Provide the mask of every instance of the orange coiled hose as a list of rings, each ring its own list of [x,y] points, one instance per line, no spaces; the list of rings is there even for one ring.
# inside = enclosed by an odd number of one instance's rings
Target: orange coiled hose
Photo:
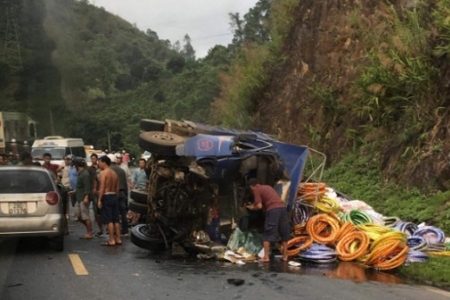
[[[307,231],[311,236],[313,240],[319,243],[327,244],[332,243],[336,240],[340,227],[340,223],[335,214],[319,214],[310,218],[310,219],[307,223]]]
[[[293,232],[294,232],[294,236],[300,236],[306,234],[307,234],[306,229],[306,222],[299,224],[294,225]]]
[[[340,260],[345,261],[350,261],[359,258],[367,253],[370,241],[368,235],[363,232],[359,231],[353,231],[348,233],[336,244],[336,250],[338,254]]]
[[[369,255],[366,260],[365,264],[381,270],[388,270],[396,268],[402,265],[406,261],[408,254],[409,247],[400,240],[388,240],[383,243],[376,246]]]
[[[299,186],[297,194],[301,199],[308,201],[314,201],[319,198],[326,193],[326,184],[324,183],[318,183],[307,182],[303,183],[300,183]]]
[[[287,253],[288,257],[292,257],[297,256],[300,252],[301,251],[308,248],[312,245],[313,241],[313,240],[310,236],[304,235],[302,236],[298,236],[291,239],[287,242],[287,246],[288,248]],[[300,247],[296,245],[301,244]]]
[[[346,222],[341,226],[336,238],[336,241],[340,241],[343,237],[350,233],[358,230],[356,226],[352,223],[350,222]]]

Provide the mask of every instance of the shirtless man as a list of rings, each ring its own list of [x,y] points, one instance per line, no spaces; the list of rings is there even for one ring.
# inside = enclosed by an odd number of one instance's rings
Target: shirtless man
[[[110,169],[111,160],[108,156],[103,156],[99,159],[98,163],[101,170],[100,174],[99,183],[100,186],[98,192],[98,207],[101,211],[102,222],[107,225],[109,237],[109,241],[101,243],[102,246],[113,246],[122,244],[120,227],[119,206],[118,196],[119,194],[119,180],[117,174]]]

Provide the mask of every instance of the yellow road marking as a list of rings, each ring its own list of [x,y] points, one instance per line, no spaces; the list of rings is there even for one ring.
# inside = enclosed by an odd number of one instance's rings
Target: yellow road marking
[[[80,258],[78,254],[70,254],[68,255],[74,269],[74,270],[77,275],[89,275],[89,274]]]

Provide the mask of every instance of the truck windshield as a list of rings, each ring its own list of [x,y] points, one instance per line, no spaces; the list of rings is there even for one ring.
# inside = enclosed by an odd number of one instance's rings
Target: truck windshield
[[[52,157],[52,160],[62,160],[65,154],[66,150],[64,147],[44,148],[46,147],[34,147],[36,148],[32,148],[31,154],[34,160],[43,160],[43,154],[46,153],[50,153]]]

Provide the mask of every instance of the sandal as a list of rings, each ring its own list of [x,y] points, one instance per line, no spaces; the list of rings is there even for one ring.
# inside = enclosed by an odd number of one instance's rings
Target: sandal
[[[103,236],[103,232],[97,232],[95,233],[95,237],[97,237],[97,238],[101,236],[102,234]]]
[[[93,236],[85,235],[86,236],[81,236],[80,239],[85,239],[86,240],[93,239]]]
[[[99,245],[104,246],[116,246],[116,244],[111,244],[108,240],[107,242],[103,242]]]

